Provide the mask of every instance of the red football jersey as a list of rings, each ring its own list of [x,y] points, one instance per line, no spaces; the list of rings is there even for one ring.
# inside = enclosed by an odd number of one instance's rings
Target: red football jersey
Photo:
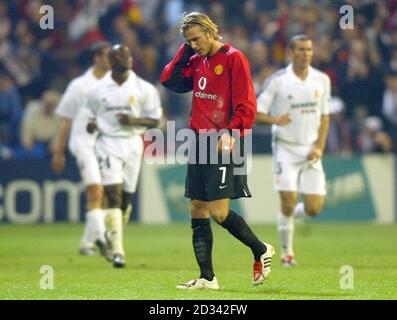
[[[238,50],[227,44],[223,45],[221,49],[212,56],[199,56],[187,44],[183,44],[179,49],[174,59],[164,68],[161,78],[161,83],[171,90],[181,93],[193,90],[192,109],[189,127],[196,131],[200,129],[252,129],[257,108],[255,92],[250,72],[250,66],[245,56]]]

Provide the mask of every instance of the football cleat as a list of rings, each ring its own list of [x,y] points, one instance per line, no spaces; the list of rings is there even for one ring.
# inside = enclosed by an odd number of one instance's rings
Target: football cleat
[[[81,247],[79,250],[80,255],[87,256],[94,256],[96,255],[96,251],[94,247]]]
[[[130,219],[131,213],[132,215],[132,211],[133,209],[132,204],[129,204],[126,209],[122,212],[123,216],[123,221],[124,225],[127,225]]]
[[[188,281],[187,283],[183,283],[176,286],[177,289],[199,290],[211,289],[212,290],[219,290],[219,286],[216,277],[214,277],[212,281],[202,278],[197,279]]]
[[[126,264],[124,255],[120,254],[114,254],[113,257],[113,267],[116,268],[124,268]]]
[[[271,268],[270,268],[272,260],[272,256],[275,255],[275,251],[273,246],[269,244],[265,243],[264,243],[267,249],[265,253],[261,255],[260,259],[259,261],[255,261],[253,267],[253,285],[259,285],[263,283],[265,279],[267,279],[271,271]]]
[[[107,240],[106,236],[106,242],[104,242],[101,240],[97,239],[95,242],[95,243],[98,248],[101,255],[105,257],[105,259],[109,262],[113,262],[112,251],[111,243]]]
[[[294,256],[292,255],[284,255],[281,260],[281,262],[284,267],[289,267],[298,265],[297,264],[297,263]]]

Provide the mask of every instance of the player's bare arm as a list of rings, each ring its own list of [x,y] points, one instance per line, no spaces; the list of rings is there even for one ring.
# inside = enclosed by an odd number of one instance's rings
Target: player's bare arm
[[[71,125],[71,120],[66,118],[62,118],[58,134],[56,141],[54,145],[54,149],[52,159],[52,168],[56,173],[60,173],[64,170],[65,164],[65,157],[64,152]]]
[[[279,116],[271,116],[265,113],[261,112],[257,112],[256,117],[256,123],[261,124],[270,125],[275,124],[279,126],[285,126],[292,122],[292,119],[291,119],[289,114],[287,113],[283,114]]]
[[[329,124],[329,116],[327,115],[322,115],[321,119],[321,123],[319,129],[319,133],[317,142],[315,148],[309,153],[308,158],[311,161],[316,161],[320,159],[321,159],[324,150],[328,132]]]
[[[135,126],[144,126],[150,128],[154,128],[158,126],[159,125],[159,121],[158,119],[146,118],[137,118],[127,114],[120,113],[116,115],[120,124],[122,125]]]

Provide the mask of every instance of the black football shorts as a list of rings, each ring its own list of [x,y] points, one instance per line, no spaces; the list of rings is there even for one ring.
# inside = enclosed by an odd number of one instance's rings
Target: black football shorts
[[[196,152],[194,156],[190,158],[188,166],[185,187],[185,197],[189,198],[193,200],[210,201],[218,200],[227,198],[231,199],[235,199],[243,197],[252,197],[247,185],[246,160],[244,150],[244,137],[240,138],[239,147],[237,142],[232,152],[238,152],[239,158],[234,158],[231,152],[227,153],[228,157],[222,157],[222,154],[216,150],[216,143],[210,144],[209,138],[201,139],[196,134]],[[204,150],[207,150],[206,154],[202,154]],[[212,164],[211,161],[211,150],[212,152]],[[213,161],[217,158],[218,161]]]

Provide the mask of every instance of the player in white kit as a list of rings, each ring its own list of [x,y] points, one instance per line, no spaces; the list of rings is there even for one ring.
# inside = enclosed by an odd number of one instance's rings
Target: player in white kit
[[[116,45],[110,50],[109,57],[112,71],[99,81],[89,90],[86,106],[94,120],[90,121],[87,126],[87,132],[99,132],[95,148],[100,168],[106,199],[105,218],[107,233],[112,245],[113,267],[120,268],[125,266],[125,253],[122,238],[122,193],[133,195],[136,189],[143,151],[143,141],[141,136],[147,128],[152,128],[157,126],[162,115],[162,111],[159,94],[156,88],[136,75],[131,69],[133,60],[128,46]]]
[[[82,75],[71,81],[66,90],[56,110],[57,115],[61,117],[61,122],[52,159],[52,167],[55,172],[63,172],[65,164],[65,147],[70,131],[70,136],[68,145],[69,149],[76,159],[82,179],[86,187],[87,202],[86,207],[86,220],[84,232],[80,245],[80,254],[91,256],[95,254],[95,241],[98,246],[102,254],[105,254],[104,239],[105,226],[104,225],[104,216],[102,208],[102,190],[100,173],[98,164],[95,153],[94,147],[96,136],[87,134],[86,127],[89,116],[84,107],[87,90],[110,70],[110,65],[108,57],[109,50],[111,49],[111,44],[106,42],[96,42],[90,49],[92,56],[93,65]]]
[[[328,133],[329,119],[330,79],[326,74],[310,66],[313,55],[313,48],[312,41],[305,35],[297,35],[290,40],[288,51],[292,63],[274,74],[265,82],[263,91],[258,98],[258,110],[256,122],[262,124],[272,124],[273,144],[273,169],[275,190],[279,192],[281,203],[281,211],[278,217],[278,228],[283,251],[282,262],[283,266],[292,266],[296,265],[293,248],[294,217],[301,217],[305,214],[312,217],[318,215],[322,209],[326,192],[325,175],[321,161]],[[303,202],[297,204],[299,193],[303,195]]]

